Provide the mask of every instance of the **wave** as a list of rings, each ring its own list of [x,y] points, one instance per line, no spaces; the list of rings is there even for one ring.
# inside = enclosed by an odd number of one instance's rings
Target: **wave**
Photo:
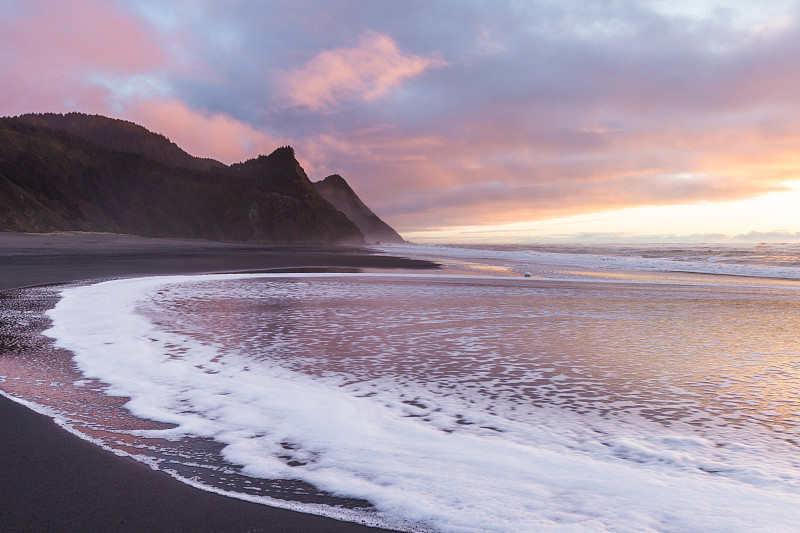
[[[719,275],[742,276],[796,280],[800,279],[800,244],[786,244],[729,245],[715,244],[683,245],[664,245],[660,244],[628,246],[620,245],[489,245],[459,246],[437,245],[387,245],[378,248],[389,254],[402,254],[434,260],[457,268],[465,268],[464,263],[482,263],[484,268],[471,267],[479,272],[489,272],[487,261],[499,275],[519,275],[528,270],[538,270],[543,277],[556,277],[565,275],[564,269],[620,271],[624,270],[658,272],[682,272]]]
[[[705,346],[737,359],[728,376],[716,369],[720,382],[734,389],[749,375],[734,373],[739,363],[753,374],[748,344],[734,349],[750,330],[730,338],[726,321],[754,315],[753,308],[734,309],[736,316],[697,307],[706,324],[693,335],[693,317],[658,338],[652,325],[665,308],[652,304],[675,305],[669,287],[649,293],[608,291],[590,284],[567,285],[553,280],[448,277],[432,275],[260,274],[145,278],[113,281],[66,289],[50,315],[57,346],[71,352],[84,377],[78,386],[94,385],[102,397],[123,398],[125,410],[156,425],[124,429],[96,419],[88,426],[115,434],[109,446],[135,450],[155,466],[200,487],[275,504],[256,482],[296,479],[349,504],[325,505],[287,496],[278,505],[411,531],[747,531],[762,528],[791,529],[800,519],[800,478],[792,464],[795,448],[769,431],[775,419],[734,419],[741,407],[718,412],[698,398],[707,385],[671,382],[674,377],[707,376],[706,359],[689,358],[693,371],[642,376],[644,356],[651,365],[675,361],[670,349],[680,337],[687,355]],[[726,309],[728,301],[751,301],[760,309],[787,310],[774,296],[737,291],[719,294],[717,311]],[[777,337],[763,348],[781,355],[788,345]],[[754,398],[738,392],[726,401],[745,405]],[[619,372],[629,373],[630,383],[619,383]],[[664,419],[649,413],[660,404]],[[640,357],[619,358],[634,348]],[[216,483],[200,473],[214,470]],[[197,475],[180,474],[177,463]],[[687,407],[681,416],[673,407],[682,403]],[[590,327],[588,336],[575,335]]]

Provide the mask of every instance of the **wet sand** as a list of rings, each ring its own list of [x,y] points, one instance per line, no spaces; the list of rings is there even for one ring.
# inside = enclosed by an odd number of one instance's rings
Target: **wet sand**
[[[384,530],[232,499],[190,487],[133,459],[117,456],[66,432],[50,419],[0,395],[0,531],[167,531],[360,532]],[[0,233],[0,294],[9,289],[58,282],[143,275],[308,268],[431,268],[429,263],[371,254],[368,250],[349,247],[264,246],[177,240],[146,239],[129,236],[86,234],[41,235]],[[13,349],[0,344],[0,357],[13,357]]]

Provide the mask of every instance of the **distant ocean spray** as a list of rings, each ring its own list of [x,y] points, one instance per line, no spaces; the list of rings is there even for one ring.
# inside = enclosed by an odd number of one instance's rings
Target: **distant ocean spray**
[[[111,281],[63,289],[47,334],[70,357],[33,360],[0,368],[2,390],[53,416],[62,426],[118,453],[130,455],[193,485],[239,498],[409,531],[477,532],[580,531],[790,531],[800,523],[800,273],[800,245],[731,246],[476,247],[392,246],[385,252],[434,259],[443,264],[441,273],[283,274],[172,276]]]

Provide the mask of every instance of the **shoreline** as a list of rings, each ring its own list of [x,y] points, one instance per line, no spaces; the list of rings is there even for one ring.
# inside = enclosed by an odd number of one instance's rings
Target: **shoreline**
[[[351,533],[390,531],[358,524],[245,501],[195,488],[129,457],[120,457],[61,428],[50,418],[0,394],[0,470],[2,477],[0,484],[0,530],[9,531],[203,531],[336,532]],[[30,234],[0,233],[0,308],[13,302],[12,289],[74,281],[153,275],[314,268],[416,269],[437,268],[433,263],[373,254],[366,248],[317,246],[269,246],[135,237],[103,234]],[[0,337],[0,357],[14,357],[14,344]]]
[[[178,274],[221,273],[272,270],[291,268],[313,268],[410,269],[414,270],[439,268],[436,264],[426,261],[376,254],[366,246],[284,245],[268,245],[229,243],[198,240],[145,238],[125,235],[103,234],[28,234],[0,232],[0,291],[46,284],[106,278]]]

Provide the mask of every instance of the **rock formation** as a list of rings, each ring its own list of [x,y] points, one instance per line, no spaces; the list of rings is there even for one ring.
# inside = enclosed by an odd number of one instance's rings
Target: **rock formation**
[[[0,231],[92,231],[124,233],[156,237],[183,237],[230,241],[277,243],[364,243],[364,237],[358,223],[323,196],[305,174],[291,147],[278,148],[269,155],[229,166],[216,161],[192,156],[167,139],[131,122],[76,113],[66,115],[40,114],[0,119]]]

